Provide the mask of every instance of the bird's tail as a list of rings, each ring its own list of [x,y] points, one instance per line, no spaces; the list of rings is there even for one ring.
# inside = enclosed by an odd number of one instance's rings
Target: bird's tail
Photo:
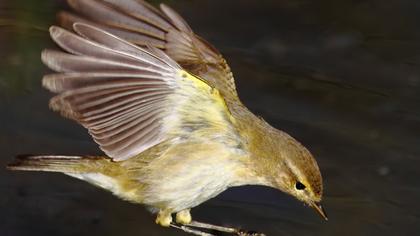
[[[108,158],[103,157],[85,156],[70,156],[48,155],[20,155],[15,158],[14,162],[7,165],[7,168],[11,170],[30,171],[37,171],[60,172],[70,174],[86,173],[94,171],[96,172],[111,162]]]
[[[53,155],[49,156],[43,155],[21,155],[16,157],[15,161],[9,164],[7,168],[11,170],[30,171],[37,171],[60,172],[73,177],[83,180],[92,184],[110,191],[123,199],[131,201],[138,201],[133,196],[125,194],[125,193],[122,189],[121,181],[120,183],[121,176],[124,176],[124,169],[122,169],[118,162],[114,162],[109,158],[105,157],[83,156],[63,156]]]

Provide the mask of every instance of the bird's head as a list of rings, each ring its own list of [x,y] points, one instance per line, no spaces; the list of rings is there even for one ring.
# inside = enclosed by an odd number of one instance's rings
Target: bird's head
[[[269,132],[274,135],[268,135],[265,144],[268,149],[265,149],[264,157],[259,159],[263,164],[265,173],[261,173],[267,178],[267,185],[273,187],[291,195],[313,208],[326,220],[328,220],[326,214],[320,204],[323,192],[323,188],[322,177],[317,163],[312,155],[303,145],[287,134],[277,130],[273,132]]]
[[[280,188],[313,208],[327,221],[327,216],[324,210],[320,204],[323,192],[323,188],[322,177],[317,163],[311,153],[302,145],[295,140],[291,140],[289,146],[292,150],[285,152],[286,157],[283,159],[286,175],[282,175],[281,179],[277,179],[277,184]]]
[[[327,216],[324,210],[320,204],[323,192],[323,188],[322,177],[317,162],[309,151],[297,141],[290,137],[286,137],[287,140],[280,153],[281,164],[279,172],[284,172],[275,175],[274,184],[277,188],[289,194],[302,201],[309,206],[313,208],[327,221]]]

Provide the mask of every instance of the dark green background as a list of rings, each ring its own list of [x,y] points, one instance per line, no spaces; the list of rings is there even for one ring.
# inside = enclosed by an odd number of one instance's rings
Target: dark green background
[[[183,15],[195,31],[218,47],[230,63],[238,84],[240,97],[251,110],[262,116],[276,127],[286,131],[302,142],[315,154],[323,173],[325,185],[324,205],[329,214],[330,222],[324,222],[309,208],[277,191],[260,187],[244,187],[232,189],[194,209],[192,213],[196,219],[217,224],[231,225],[266,232],[269,236],[293,235],[414,235],[420,232],[420,12],[420,2],[415,0],[327,0],[319,1],[299,0],[173,1],[167,2]],[[53,46],[46,29],[55,21],[55,12],[66,7],[63,1],[45,0],[1,0],[0,5],[0,166],[12,160],[14,155],[22,153],[69,154],[94,154],[100,152],[84,129],[48,110],[48,100],[51,95],[41,88],[41,76],[48,71],[40,62],[40,50]],[[121,201],[107,192],[61,174],[43,173],[11,173],[0,167],[0,236],[125,235],[185,235],[181,232],[161,228],[154,224],[154,218],[141,206]]]

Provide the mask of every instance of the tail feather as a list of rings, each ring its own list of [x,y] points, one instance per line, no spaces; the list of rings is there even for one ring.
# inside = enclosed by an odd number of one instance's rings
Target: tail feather
[[[93,167],[98,167],[98,165],[93,165],[93,162],[97,162],[108,161],[107,159],[102,157],[86,156],[71,156],[49,155],[20,155],[15,157],[15,161],[7,165],[7,168],[11,170],[32,171],[45,171],[52,172],[75,173],[81,173],[93,171],[92,170]]]

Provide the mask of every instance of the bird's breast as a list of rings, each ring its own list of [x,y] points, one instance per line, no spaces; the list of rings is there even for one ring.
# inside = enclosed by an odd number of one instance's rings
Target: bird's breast
[[[144,193],[145,204],[160,208],[171,208],[174,212],[194,207],[209,199],[214,197],[238,181],[237,179],[236,172],[241,169],[241,157],[236,154],[222,144],[218,143],[203,143],[201,144],[195,144],[179,146],[169,151],[149,164],[147,174],[144,178],[148,186]]]

